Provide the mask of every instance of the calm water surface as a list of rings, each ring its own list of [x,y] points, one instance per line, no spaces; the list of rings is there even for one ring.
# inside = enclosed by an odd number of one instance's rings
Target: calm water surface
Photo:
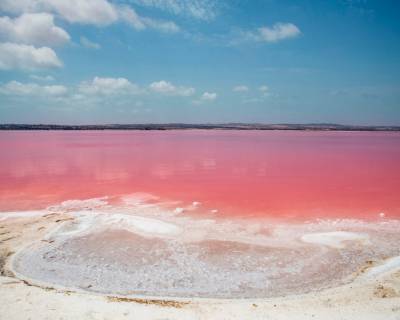
[[[351,218],[378,219],[383,212],[387,218],[400,218],[400,133],[350,132],[222,131],[192,131],[122,131],[0,132],[0,211],[40,209],[65,200],[129,194],[137,192],[150,193],[166,199],[180,200],[184,203],[201,202],[203,210],[215,209],[221,217],[263,217],[301,220],[319,218]]]

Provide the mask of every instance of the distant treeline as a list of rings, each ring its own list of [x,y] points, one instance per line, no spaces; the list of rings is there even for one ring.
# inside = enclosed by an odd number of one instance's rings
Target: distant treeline
[[[254,124],[238,123],[216,124],[179,124],[118,124],[96,125],[64,125],[42,124],[0,124],[0,130],[178,130],[199,129],[208,130],[212,129],[225,130],[303,130],[326,131],[400,131],[400,126],[363,126],[351,125],[329,124]]]

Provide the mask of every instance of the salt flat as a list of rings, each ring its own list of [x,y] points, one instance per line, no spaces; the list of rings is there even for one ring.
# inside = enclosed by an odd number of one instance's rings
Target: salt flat
[[[39,214],[10,214],[0,222],[0,248],[4,264],[1,280],[1,314],[8,319],[21,319],[29,314],[34,307],[37,318],[70,319],[79,314],[82,319],[105,318],[115,310],[114,320],[134,314],[151,319],[158,319],[163,316],[169,319],[217,319],[222,311],[228,319],[259,318],[284,319],[288,317],[296,319],[322,318],[327,316],[331,319],[380,319],[384,314],[387,319],[399,318],[400,287],[398,251],[399,236],[396,221],[369,223],[352,220],[346,221],[325,221],[287,226],[252,222],[246,226],[240,220],[238,224],[208,219],[196,219],[174,212],[162,212],[144,201],[133,204],[134,210],[122,211],[115,207],[107,207],[107,203],[81,202],[52,207]],[[142,216],[138,216],[138,206],[141,206]],[[9,305],[21,306],[18,311]]]

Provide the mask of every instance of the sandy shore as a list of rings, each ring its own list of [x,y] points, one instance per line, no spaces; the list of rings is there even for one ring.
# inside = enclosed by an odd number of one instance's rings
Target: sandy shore
[[[114,295],[103,295],[45,285],[16,276],[12,270],[12,261],[16,252],[36,241],[46,241],[46,235],[63,223],[74,218],[67,214],[54,213],[43,216],[23,217],[0,220],[0,319],[108,319],[155,319],[159,320],[172,319],[367,319],[400,319],[400,268],[397,260],[383,261],[379,263],[366,262],[353,282],[342,286],[312,293],[282,297],[263,299],[193,299],[175,300],[159,298],[151,299],[118,297]]]

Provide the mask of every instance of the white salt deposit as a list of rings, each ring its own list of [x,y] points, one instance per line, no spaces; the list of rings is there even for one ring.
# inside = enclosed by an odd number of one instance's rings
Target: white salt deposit
[[[386,257],[400,256],[399,221],[385,220],[372,223],[359,220],[321,220],[307,223],[287,224],[271,221],[205,219],[197,215],[191,216],[189,209],[176,215],[176,204],[155,201],[154,197],[147,196],[142,199],[137,195],[130,200],[112,199],[113,207],[104,200],[88,200],[67,202],[53,208],[74,218],[60,223],[59,227],[47,236],[50,242],[40,242],[19,252],[14,261],[15,271],[29,278],[74,288],[87,287],[96,292],[159,296],[241,298],[268,297],[285,294],[300,293],[336,285],[346,280],[368,261],[379,261]],[[368,274],[372,277],[400,264],[400,258],[394,258],[370,270]],[[44,215],[53,211],[44,210],[25,212],[0,214],[1,220],[10,216],[23,217],[33,214]],[[194,208],[193,204],[183,208]]]
[[[307,243],[320,244],[335,248],[342,248],[345,246],[345,242],[350,241],[360,241],[364,243],[368,240],[368,235],[364,234],[351,232],[341,231],[333,231],[335,232],[312,233],[306,234],[301,237],[302,241]]]
[[[98,198],[94,198],[81,200],[70,200],[64,201],[58,205],[48,207],[47,210],[49,211],[62,212],[66,212],[80,210],[90,210],[97,209],[102,207],[106,207],[108,204],[108,200],[107,202],[108,197],[102,197]]]
[[[124,229],[152,234],[169,235],[176,235],[180,233],[181,229],[175,225],[170,223],[155,219],[138,216],[119,214],[115,214],[109,215],[104,215],[102,221],[103,224],[116,228]]]
[[[184,208],[178,207],[176,209],[175,207],[174,213],[179,214],[183,213],[185,211]]]
[[[45,210],[33,210],[29,211],[25,211],[5,212],[0,212],[0,221],[7,220],[5,219],[23,218],[39,216],[43,216],[47,214],[49,214],[49,212]]]
[[[387,260],[383,263],[379,265],[369,269],[364,275],[364,277],[373,278],[381,274],[386,273],[392,270],[394,270],[400,268],[400,256],[396,256],[398,257],[393,257]]]

